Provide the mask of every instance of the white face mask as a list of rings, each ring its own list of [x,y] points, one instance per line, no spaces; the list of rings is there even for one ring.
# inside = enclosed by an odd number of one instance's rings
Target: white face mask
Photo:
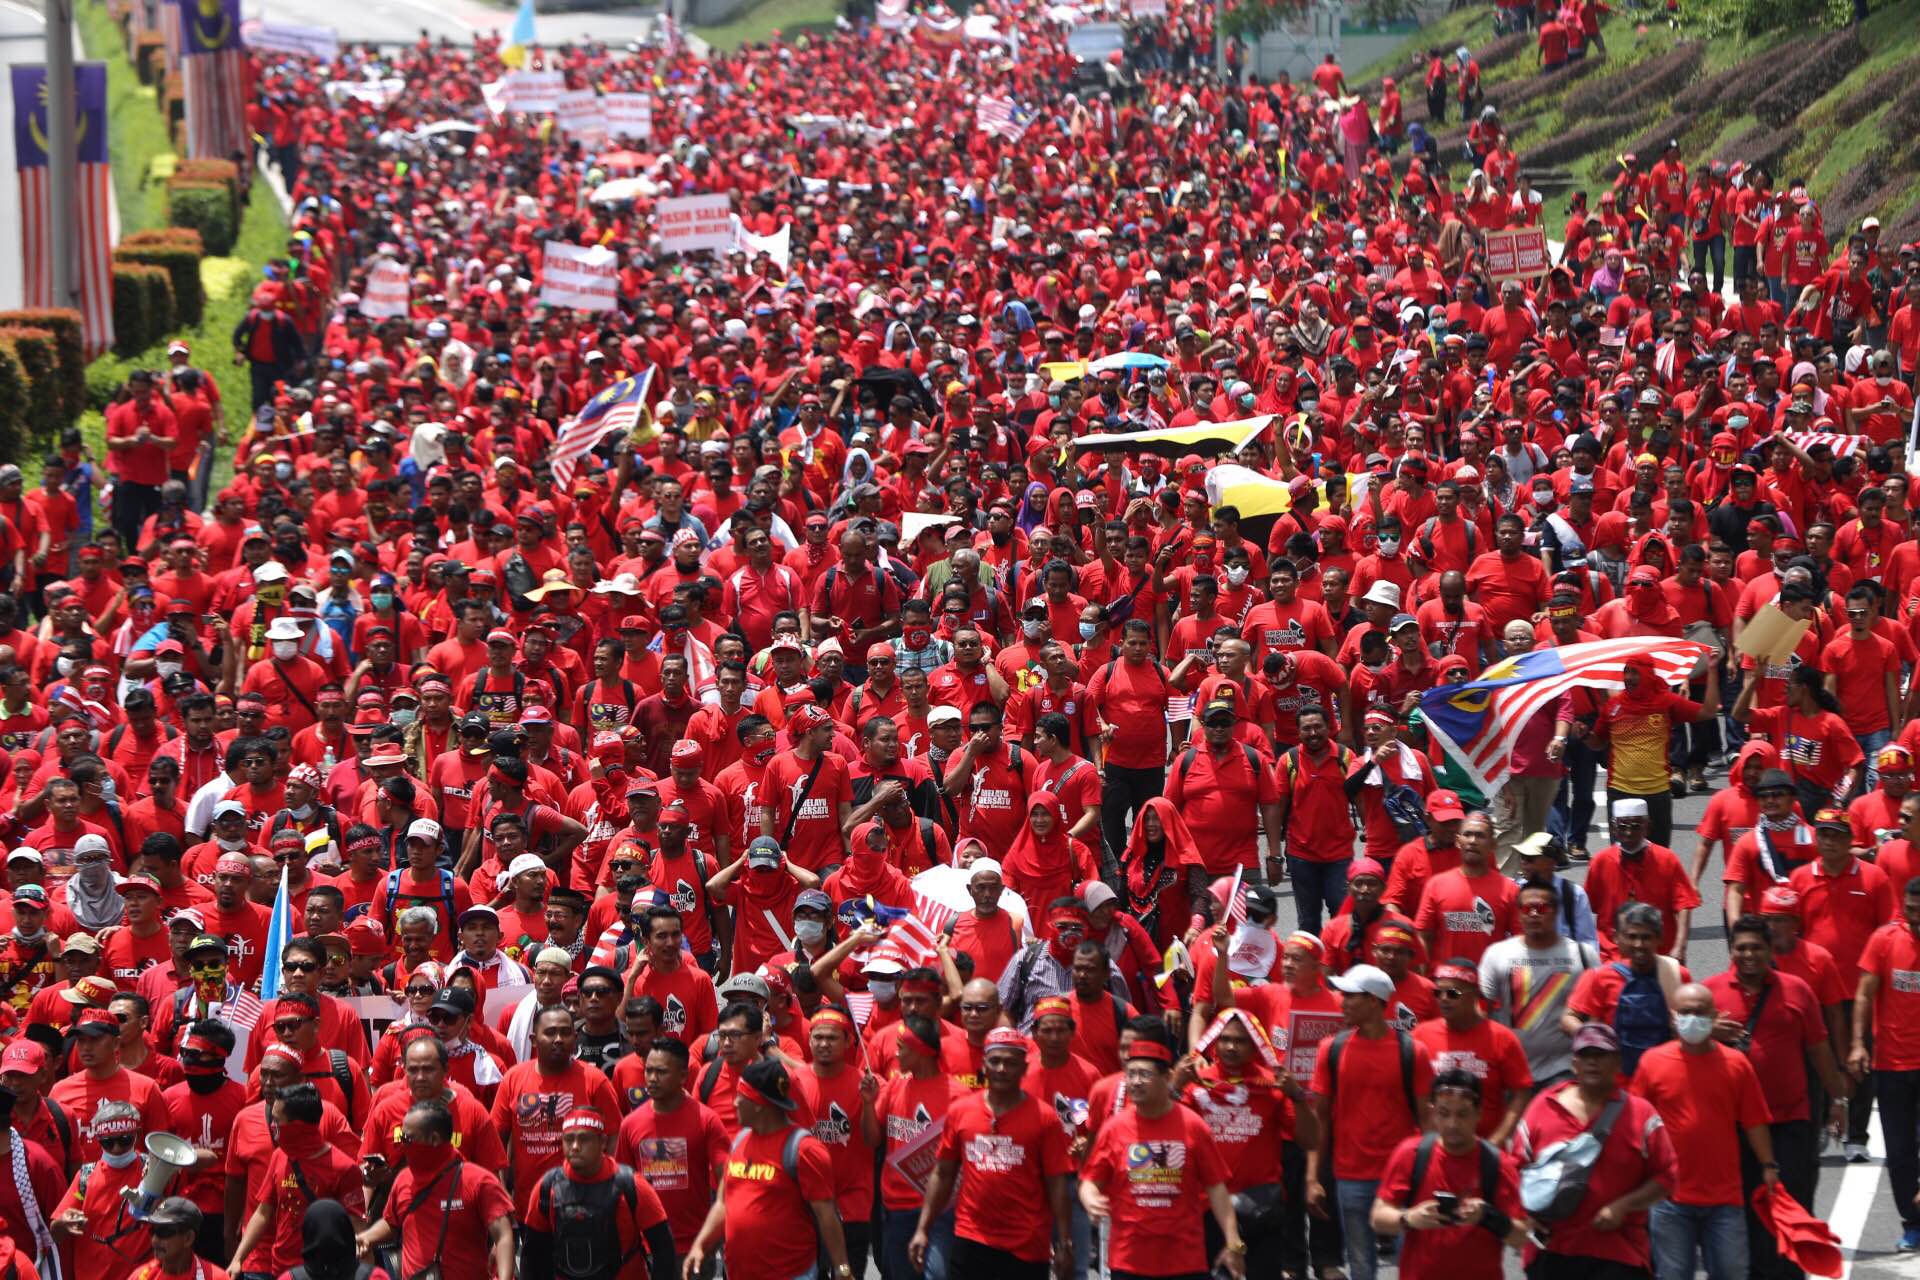
[[[1097,625],[1093,623],[1081,622],[1079,626],[1079,631],[1082,641],[1091,641],[1097,633],[1099,629]]]
[[[1032,640],[1040,638],[1044,631],[1046,624],[1042,621],[1035,620],[1031,621],[1023,621],[1021,625],[1022,634],[1025,639]]]
[[[1397,538],[1383,537],[1378,539],[1378,549],[1380,555],[1389,557],[1397,554],[1401,541]]]
[[[1227,579],[1230,584],[1237,587],[1245,583],[1249,575],[1249,567],[1236,565],[1228,567],[1226,574]]]
[[[298,648],[298,641],[277,640],[272,642],[272,650],[274,658],[284,661],[290,660],[297,656]]]
[[[156,663],[156,671],[162,679],[181,673],[182,665],[179,661],[161,661]]]
[[[63,656],[56,659],[56,671],[62,678],[71,677],[75,665],[73,660]]]
[[[868,990],[875,1000],[882,1003],[887,1003],[893,1000],[897,991],[897,983],[889,981],[868,980]]]
[[[120,1169],[129,1167],[136,1161],[141,1159],[141,1153],[137,1145],[121,1153],[110,1153],[103,1150],[101,1154],[102,1161],[110,1167]]]
[[[796,921],[794,925],[794,933],[796,938],[802,942],[811,944],[820,941],[825,935],[825,924],[818,921]]]
[[[1699,1014],[1678,1014],[1675,1018],[1676,1031],[1681,1040],[1690,1045],[1701,1045],[1711,1038],[1714,1027],[1714,1019],[1708,1016]]]

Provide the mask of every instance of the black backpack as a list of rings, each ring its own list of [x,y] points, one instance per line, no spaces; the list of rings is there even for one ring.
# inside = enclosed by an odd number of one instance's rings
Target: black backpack
[[[1477,1150],[1479,1158],[1481,1189],[1479,1198],[1490,1205],[1494,1203],[1498,1189],[1501,1161],[1501,1152],[1484,1139],[1476,1138]],[[1421,1136],[1414,1157],[1407,1195],[1402,1207],[1409,1208],[1416,1202],[1438,1138],[1436,1133],[1429,1131]]]
[[[621,1248],[615,1211],[615,1201],[624,1202],[630,1214],[636,1209],[639,1201],[634,1171],[625,1165],[617,1165],[612,1179],[583,1185],[570,1177],[564,1165],[547,1171],[537,1190],[539,1205],[551,1227],[553,1276],[558,1280],[614,1280],[642,1245],[630,1251]]]

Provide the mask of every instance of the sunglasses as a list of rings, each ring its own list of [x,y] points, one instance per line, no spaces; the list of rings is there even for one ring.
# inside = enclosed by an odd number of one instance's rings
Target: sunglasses
[[[449,1025],[459,1020],[460,1015],[443,1010],[433,1010],[428,1013],[427,1020],[431,1023],[437,1025]]]
[[[304,972],[308,973],[317,972],[320,967],[317,963],[309,961],[283,961],[282,966],[283,972],[297,973]]]
[[[405,994],[409,996],[430,996],[436,994],[437,989],[432,986],[410,986],[405,989]]]
[[[617,993],[613,987],[597,986],[590,988],[583,987],[579,989],[581,996],[588,998],[608,998],[613,996]]]
[[[150,1225],[149,1230],[152,1237],[163,1239],[189,1234],[188,1229],[182,1226],[162,1225]]]
[[[114,1135],[99,1138],[99,1144],[103,1150],[119,1151],[131,1148],[135,1141],[133,1135]]]

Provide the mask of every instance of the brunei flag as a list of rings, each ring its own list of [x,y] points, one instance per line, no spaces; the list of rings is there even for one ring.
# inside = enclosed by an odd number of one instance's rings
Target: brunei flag
[[[1150,453],[1172,461],[1189,454],[1205,457],[1237,455],[1270,426],[1276,415],[1269,414],[1229,422],[1205,423],[1135,432],[1087,435],[1074,440],[1071,447],[1079,454],[1115,449],[1131,453]]]
[[[1630,637],[1537,650],[1505,659],[1487,668],[1479,680],[1431,689],[1421,696],[1421,712],[1429,730],[1490,801],[1511,774],[1511,752],[1519,734],[1533,715],[1575,687],[1615,690],[1623,689],[1623,671],[1629,659],[1650,658],[1659,679],[1670,685],[1685,683],[1707,646],[1689,641],[1662,637]]]
[[[1210,469],[1204,482],[1210,507],[1234,506],[1240,514],[1240,525],[1243,536],[1263,542],[1271,531],[1274,520],[1280,515],[1291,510],[1293,499],[1289,483],[1253,469],[1235,464],[1221,464]],[[1315,480],[1314,485],[1320,510],[1326,507],[1326,480]]]

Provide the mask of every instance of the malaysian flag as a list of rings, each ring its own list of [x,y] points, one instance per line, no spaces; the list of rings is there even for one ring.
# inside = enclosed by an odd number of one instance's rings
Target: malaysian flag
[[[1244,868],[1237,866],[1232,884],[1229,890],[1226,914],[1226,920],[1229,925],[1237,927],[1247,922],[1247,887],[1244,882]]]
[[[607,436],[617,431],[628,431],[645,420],[647,399],[653,372],[651,367],[639,378],[623,378],[596,395],[585,404],[578,415],[564,424],[557,439],[550,458],[555,487],[564,489],[571,484],[578,463]]]
[[[875,920],[887,927],[887,932],[873,944],[854,952],[854,959],[861,964],[871,957],[892,958],[908,968],[934,965],[937,958],[936,939],[947,930],[958,917],[957,911],[913,890],[911,907],[899,907],[880,904],[871,896],[842,903],[840,910],[844,917]]]
[[[1830,432],[1819,432],[1789,431],[1782,434],[1802,451],[1809,450],[1817,444],[1826,444],[1836,458],[1849,456],[1871,445],[1865,436]]]
[[[240,33],[241,17],[239,0],[177,0],[176,8],[181,34],[181,72],[184,80],[188,159],[230,159],[249,150],[249,137],[245,113],[246,55]]]
[[[1511,753],[1515,742],[1533,715],[1575,687],[1621,690],[1626,661],[1636,658],[1650,658],[1658,679],[1669,685],[1684,682],[1708,647],[1690,641],[1660,637],[1632,637],[1542,649],[1507,658],[1486,669],[1479,680],[1429,690],[1421,696],[1421,712],[1429,730],[1489,800],[1502,788],[1511,771]]]
[[[1016,142],[1022,138],[1033,118],[1032,113],[1021,108],[1010,98],[985,95],[978,99],[976,105],[976,127],[982,132]]]
[[[48,229],[51,221],[50,157],[47,133],[48,85],[44,64],[15,64],[11,67],[16,155],[20,182],[24,305],[29,308],[74,307],[81,312],[88,356],[99,355],[112,345],[110,174],[107,145],[106,64],[89,62],[75,65],[77,188],[74,211],[78,219],[75,255],[76,298],[55,299]]]

